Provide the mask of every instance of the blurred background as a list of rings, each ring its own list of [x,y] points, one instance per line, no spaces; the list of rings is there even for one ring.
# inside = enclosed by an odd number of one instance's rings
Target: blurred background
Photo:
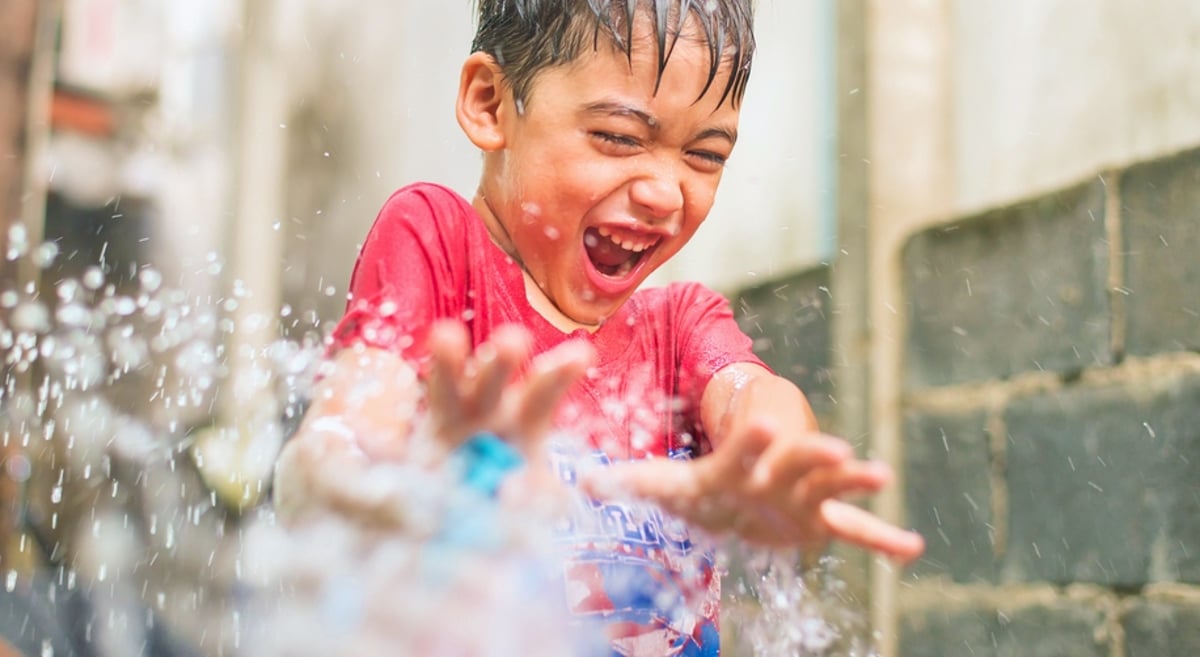
[[[900,485],[871,504],[877,512],[921,531],[930,545],[926,557],[908,572],[849,553],[846,572],[856,603],[867,606],[884,655],[1200,655],[1200,256],[1200,4],[1183,0],[761,0],[758,4],[759,51],[742,116],[740,141],[710,219],[688,247],[655,280],[698,279],[728,294],[765,359],[808,392],[826,428],[896,466]],[[474,31],[469,0],[0,0],[0,228],[6,240],[4,324],[17,336],[16,300],[98,267],[116,287],[145,288],[148,265],[187,300],[205,300],[239,330],[196,333],[230,369],[194,410],[162,421],[194,426],[245,415],[257,397],[236,394],[240,358],[281,338],[308,339],[339,318],[358,245],[390,191],[415,180],[443,182],[469,197],[478,179],[478,158],[452,116],[459,69]],[[16,408],[23,372],[9,350],[3,498],[10,618],[0,632],[26,654],[90,654],[92,619],[114,613],[153,630],[136,635],[150,654],[223,654],[232,651],[236,558],[238,529],[264,500],[263,469],[254,495],[218,493],[192,452],[176,449],[179,501],[158,516],[116,493],[96,498],[96,478],[71,474],[52,449],[29,446],[30,423],[45,410]],[[105,581],[72,542],[96,523],[97,509],[117,504],[119,517],[157,518],[182,535],[128,563],[140,584],[132,598],[74,601],[64,573]],[[39,472],[52,491],[74,480],[87,492],[69,513],[40,512]],[[56,243],[54,268],[31,266],[12,245]],[[156,384],[146,393],[111,393],[113,407],[132,415]],[[161,552],[171,567],[141,568],[139,558]],[[197,501],[211,500],[204,522],[193,522]],[[33,550],[38,523],[55,525]],[[128,476],[144,488],[136,460]]]

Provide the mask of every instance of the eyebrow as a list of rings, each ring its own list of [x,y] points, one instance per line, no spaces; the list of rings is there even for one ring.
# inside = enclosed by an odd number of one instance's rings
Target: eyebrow
[[[581,112],[585,114],[618,116],[635,118],[643,123],[652,130],[658,130],[661,126],[661,122],[650,113],[634,106],[614,101],[598,101],[584,106]],[[732,144],[737,144],[737,130],[718,126],[708,128],[700,132],[693,140],[700,141],[711,138],[717,138],[726,140]]]

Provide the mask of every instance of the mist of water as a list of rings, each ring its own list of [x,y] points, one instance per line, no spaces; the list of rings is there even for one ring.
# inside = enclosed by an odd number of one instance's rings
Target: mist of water
[[[0,292],[0,307],[8,321],[0,329],[5,376],[0,394],[8,476],[19,483],[26,503],[18,516],[27,529],[18,554],[43,567],[33,571],[9,563],[6,590],[48,601],[55,614],[66,614],[66,600],[82,600],[68,620],[82,628],[74,641],[99,657],[145,654],[280,655],[583,655],[594,642],[567,624],[549,518],[497,508],[487,520],[492,540],[486,549],[468,549],[439,538],[464,503],[451,480],[413,467],[381,463],[350,485],[393,496],[409,523],[406,532],[364,528],[334,517],[287,532],[279,526],[269,505],[270,467],[285,436],[296,426],[321,362],[323,330],[317,323],[290,332],[301,337],[248,346],[249,354],[230,353],[240,330],[228,316],[239,298],[200,298],[171,287],[150,267],[114,273],[94,266],[66,276],[54,243],[34,247],[10,233],[8,261],[30,258],[42,273],[40,283]],[[862,657],[873,654],[865,621],[838,578],[832,560],[803,573],[795,556],[734,547],[723,549],[718,563],[737,564],[726,583],[725,624],[742,644],[740,655]],[[229,417],[227,396],[233,358],[244,358],[270,417]],[[46,655],[73,639],[51,635],[44,642]]]

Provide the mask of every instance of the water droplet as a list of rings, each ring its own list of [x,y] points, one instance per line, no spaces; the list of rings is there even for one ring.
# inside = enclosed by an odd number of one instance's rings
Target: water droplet
[[[124,295],[113,300],[112,311],[116,314],[124,317],[133,314],[137,308],[136,302],[131,298]]]
[[[35,265],[40,268],[44,269],[52,265],[59,252],[59,248],[56,242],[50,241],[42,244],[35,252],[32,259]]]
[[[27,253],[29,247],[27,230],[23,224],[17,223],[10,226],[8,233],[8,241],[7,260],[14,261]]]
[[[91,266],[85,272],[83,278],[83,285],[89,289],[94,290],[99,289],[104,283],[104,273],[98,266]]]
[[[12,325],[16,330],[33,333],[44,333],[50,331],[50,314],[46,307],[40,303],[33,301],[23,303],[16,307],[11,316]]]
[[[159,289],[163,281],[161,273],[153,269],[143,269],[139,274],[139,281],[143,290],[147,292],[153,292]]]
[[[60,300],[65,302],[74,300],[79,292],[79,282],[73,279],[65,279],[57,284],[56,289],[57,296]]]

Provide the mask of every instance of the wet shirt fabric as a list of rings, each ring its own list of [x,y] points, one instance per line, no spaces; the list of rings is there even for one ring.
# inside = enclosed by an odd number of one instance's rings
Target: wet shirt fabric
[[[353,272],[346,314],[333,333],[334,348],[357,343],[397,351],[424,370],[428,359],[424,346],[430,325],[441,318],[465,321],[474,346],[485,342],[495,328],[507,324],[523,324],[532,334],[535,354],[569,339],[589,340],[597,352],[597,365],[566,396],[555,418],[557,428],[580,439],[554,441],[552,465],[567,484],[573,484],[581,468],[652,457],[690,458],[710,448],[697,422],[700,397],[715,371],[740,362],[758,363],[749,338],[738,329],[726,299],[698,284],[687,283],[637,291],[599,330],[564,333],[538,314],[527,301],[521,266],[491,241],[482,219],[465,199],[445,187],[422,182],[396,191],[381,210],[361,250]],[[578,496],[560,536],[567,555],[564,571],[565,601],[574,618],[603,627],[615,655],[718,655],[719,578],[714,572],[712,555],[694,543],[685,527],[654,509],[628,504],[604,503]]]

